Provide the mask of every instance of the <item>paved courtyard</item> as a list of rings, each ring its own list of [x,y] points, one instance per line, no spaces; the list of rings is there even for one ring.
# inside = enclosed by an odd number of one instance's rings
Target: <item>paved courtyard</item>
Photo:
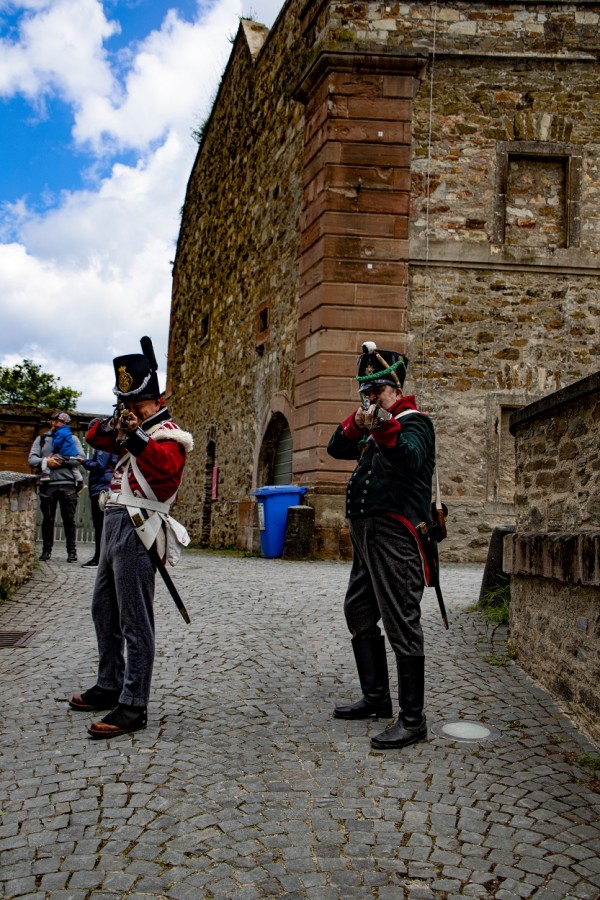
[[[451,630],[443,630],[433,590],[425,591],[424,612],[427,652],[427,713],[430,726],[467,719],[493,728],[491,739],[468,743],[437,736],[404,751],[371,751],[368,738],[388,723],[334,721],[333,705],[358,698],[358,685],[341,607],[350,564],[337,562],[293,562],[188,551],[173,574],[193,621],[186,626],[161,583],[157,592],[157,661],[147,730],[105,742],[89,740],[86,729],[93,716],[68,709],[70,694],[94,684],[96,654],[89,607],[95,572],[66,564],[64,546],[57,546],[50,563],[39,563],[30,582],[0,608],[0,631],[36,631],[26,646],[0,649],[1,708],[0,781],[0,896],[7,898],[234,898],[240,900],[277,897],[343,900],[354,898],[445,900],[464,898],[600,899],[600,774],[585,763],[599,754],[549,696],[505,656],[504,635],[494,635],[473,607],[483,578],[481,566],[447,566],[442,575]],[[91,547],[80,547],[81,562]]]

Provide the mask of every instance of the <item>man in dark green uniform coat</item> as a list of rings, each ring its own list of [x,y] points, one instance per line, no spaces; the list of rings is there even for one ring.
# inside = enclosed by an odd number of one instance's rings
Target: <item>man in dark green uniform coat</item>
[[[395,351],[379,350],[373,342],[365,342],[359,359],[357,380],[363,404],[338,427],[328,444],[328,453],[336,459],[359,460],[347,486],[346,508],[353,551],[353,562],[344,607],[363,696],[354,704],[336,707],[334,716],[346,719],[393,716],[384,639],[378,623],[380,618],[396,658],[398,674],[399,714],[396,721],[370,740],[373,748],[399,748],[428,738],[424,710],[424,648],[420,604],[425,584],[429,583],[430,571],[421,545],[419,525],[430,522],[432,480],[435,464],[435,435],[431,419],[417,409],[414,396],[404,396],[402,391],[408,359]]]

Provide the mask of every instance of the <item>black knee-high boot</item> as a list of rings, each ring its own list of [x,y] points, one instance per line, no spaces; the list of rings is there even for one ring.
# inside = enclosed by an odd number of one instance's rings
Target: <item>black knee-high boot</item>
[[[371,739],[371,746],[377,749],[400,748],[427,739],[428,734],[426,720],[423,713],[424,701],[424,657],[405,657],[397,660],[398,676],[398,687],[401,710],[396,722],[381,733]]]
[[[351,639],[363,696],[359,701],[350,705],[336,707],[334,711],[334,717],[346,719],[364,719],[372,717],[391,717],[393,712],[391,698],[389,690],[389,680],[384,637],[380,634],[375,636]]]

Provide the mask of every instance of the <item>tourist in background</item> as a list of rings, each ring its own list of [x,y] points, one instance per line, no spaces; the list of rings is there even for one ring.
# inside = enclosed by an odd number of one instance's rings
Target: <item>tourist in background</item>
[[[70,428],[71,418],[67,413],[62,412],[54,414],[52,422],[51,443],[52,448],[50,457],[42,456],[39,479],[41,481],[50,481],[50,476],[48,465],[48,459],[52,457],[62,462],[68,459],[79,462],[83,459],[79,452]]]
[[[40,480],[39,486],[40,504],[42,515],[42,545],[41,561],[48,561],[51,557],[54,541],[55,522],[57,505],[60,509],[64,529],[67,553],[67,562],[72,563],[77,562],[76,525],[76,516],[78,495],[84,484],[79,461],[85,457],[82,445],[77,437],[72,435],[72,442],[79,458],[69,456],[64,458],[53,453],[53,432],[70,423],[70,417],[65,412],[54,412],[50,418],[50,430],[37,437],[32,445],[27,463],[41,475],[43,460],[48,472],[48,480]]]
[[[100,544],[102,535],[104,519],[104,513],[100,503],[101,494],[107,491],[118,459],[117,455],[100,450],[94,450],[92,457],[83,460],[82,465],[88,472],[88,486],[95,540],[95,549],[93,557],[81,566],[85,568],[97,568],[100,556]]]

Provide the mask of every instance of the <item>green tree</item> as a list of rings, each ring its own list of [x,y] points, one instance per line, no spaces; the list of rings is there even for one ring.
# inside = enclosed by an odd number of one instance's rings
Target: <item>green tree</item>
[[[76,410],[76,400],[82,394],[68,387],[61,387],[58,383],[61,379],[49,373],[43,372],[40,366],[29,359],[24,359],[22,363],[11,368],[0,366],[0,403],[7,404],[20,404],[34,407],[65,410]]]

